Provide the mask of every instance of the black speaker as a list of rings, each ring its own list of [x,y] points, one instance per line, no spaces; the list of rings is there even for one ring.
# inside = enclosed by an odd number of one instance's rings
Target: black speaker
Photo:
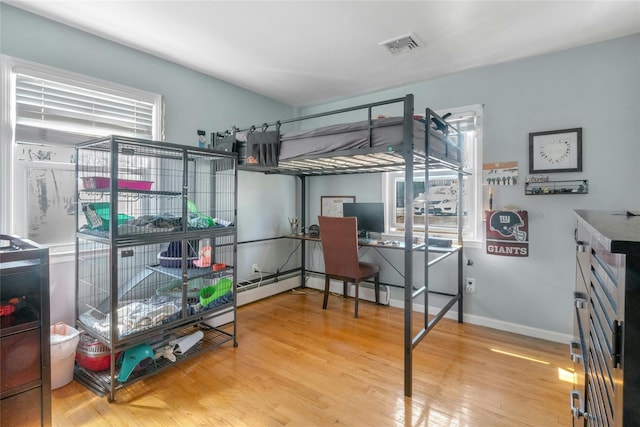
[[[318,225],[314,224],[310,226],[309,225],[308,232],[309,236],[314,237],[319,237],[320,235],[320,230]]]

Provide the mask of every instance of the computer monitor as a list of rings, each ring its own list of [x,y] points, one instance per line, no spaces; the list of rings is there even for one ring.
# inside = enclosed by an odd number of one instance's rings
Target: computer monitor
[[[384,211],[384,203],[343,203],[343,217],[357,217],[358,230],[360,237],[368,237],[369,232],[382,233],[385,231]]]

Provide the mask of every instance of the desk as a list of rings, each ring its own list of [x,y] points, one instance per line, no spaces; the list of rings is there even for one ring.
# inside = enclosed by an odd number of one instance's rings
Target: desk
[[[373,239],[358,239],[358,246],[381,247],[395,249],[405,249],[404,241],[395,241],[387,240],[385,241]],[[318,236],[313,236],[306,234],[290,234],[283,237],[289,238],[316,242],[320,242],[321,238]],[[412,249],[416,250],[423,249],[425,244],[414,244]]]
[[[363,240],[359,239],[358,243],[359,247],[371,247],[379,253],[382,257],[400,276],[404,278],[404,274],[388,259],[378,249],[385,249],[404,250],[406,249],[403,241],[384,241],[367,239]],[[453,245],[449,247],[435,246],[426,247],[425,243],[413,244],[412,249],[407,249],[407,252],[424,252],[427,247],[427,252],[442,254],[433,260],[425,261],[426,266],[429,267],[462,250],[462,246],[457,245]],[[321,243],[320,236],[311,236],[307,234],[294,234],[286,235],[283,237],[300,240]],[[417,289],[413,284],[412,289]],[[303,276],[305,269],[303,265]]]
[[[362,247],[384,248],[389,249],[405,249],[404,241],[390,240],[358,239],[358,245]],[[457,245],[453,245],[449,247],[439,246],[429,246],[427,251],[432,252],[445,253],[456,252],[461,248]],[[306,234],[299,233],[297,234],[291,234],[283,236],[287,238],[302,240],[307,241],[320,242],[321,240],[319,236],[313,236]],[[425,251],[425,243],[420,243],[412,245],[412,251]]]

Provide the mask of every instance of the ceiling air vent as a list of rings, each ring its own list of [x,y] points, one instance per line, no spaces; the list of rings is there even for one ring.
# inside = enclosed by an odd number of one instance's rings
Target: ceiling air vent
[[[405,53],[415,49],[421,46],[421,43],[415,34],[409,32],[409,34],[398,37],[385,41],[378,43],[379,46],[383,46],[385,48],[394,55]]]

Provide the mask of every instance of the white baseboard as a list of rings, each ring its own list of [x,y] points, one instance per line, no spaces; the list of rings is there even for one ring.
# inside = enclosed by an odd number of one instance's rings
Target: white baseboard
[[[262,299],[296,288],[300,286],[300,277],[296,276],[250,289],[238,293],[237,298],[237,306],[241,306]],[[203,322],[212,327],[217,327],[232,322],[234,319],[234,312],[231,312],[215,317]]]
[[[211,318],[203,321],[203,323],[209,326],[213,327],[217,327],[230,323],[234,320],[234,313],[235,312],[231,311],[222,315]]]
[[[517,334],[565,344],[569,344],[573,338],[570,334],[564,334],[557,332],[546,330],[494,319],[471,315],[464,315],[464,321],[470,323]]]
[[[262,299],[296,288],[301,286],[301,276],[295,276],[289,278],[270,283],[240,292],[238,292],[237,301],[237,305],[240,306]]]
[[[550,341],[562,343],[568,343],[573,339],[571,335],[540,329],[518,324],[480,316],[465,313],[463,318],[464,322],[476,325],[488,327],[495,329]],[[393,307],[404,308],[404,301],[400,300],[390,299],[390,294],[387,286],[381,286],[380,293],[380,299],[382,304],[389,305]],[[360,298],[369,301],[375,301],[375,297],[372,283],[361,284],[360,293]],[[310,277],[307,282],[306,286],[316,289],[324,290],[324,279],[320,277]],[[331,292],[342,294],[342,283],[338,281],[331,281],[330,288]],[[443,317],[457,321],[458,317],[457,310],[453,308]],[[440,311],[439,307],[429,306],[429,314],[434,315]],[[414,304],[414,311],[425,313],[423,305]],[[350,286],[348,294],[353,298],[353,286]]]
[[[541,329],[485,317],[465,313],[462,320],[466,323],[487,327],[503,331],[560,343],[568,343],[574,338],[570,335]],[[443,317],[457,321],[458,317],[458,312],[452,308]],[[393,307],[404,308],[404,301],[392,299],[389,305]],[[434,315],[440,311],[439,307],[429,306],[429,314]],[[414,304],[414,311],[424,313],[424,305]]]
[[[562,343],[568,343],[573,339],[571,335],[541,329],[485,317],[465,313],[463,322],[532,337]],[[238,306],[240,306],[296,288],[301,285],[301,279],[298,275],[279,281],[244,291],[238,293]],[[380,303],[398,308],[404,308],[404,301],[390,298],[389,288],[383,285],[380,290]],[[373,284],[363,283],[360,287],[360,299],[375,302]],[[324,290],[324,277],[308,277],[306,286],[313,289]],[[219,326],[233,321],[233,312],[209,320],[212,326]],[[331,281],[330,292],[342,294],[342,283],[338,281]],[[457,321],[457,311],[452,308],[444,317]],[[436,315],[441,308],[429,306],[429,314]],[[424,312],[424,305],[414,304],[414,311]],[[348,291],[349,296],[353,297],[354,287],[350,285]]]

